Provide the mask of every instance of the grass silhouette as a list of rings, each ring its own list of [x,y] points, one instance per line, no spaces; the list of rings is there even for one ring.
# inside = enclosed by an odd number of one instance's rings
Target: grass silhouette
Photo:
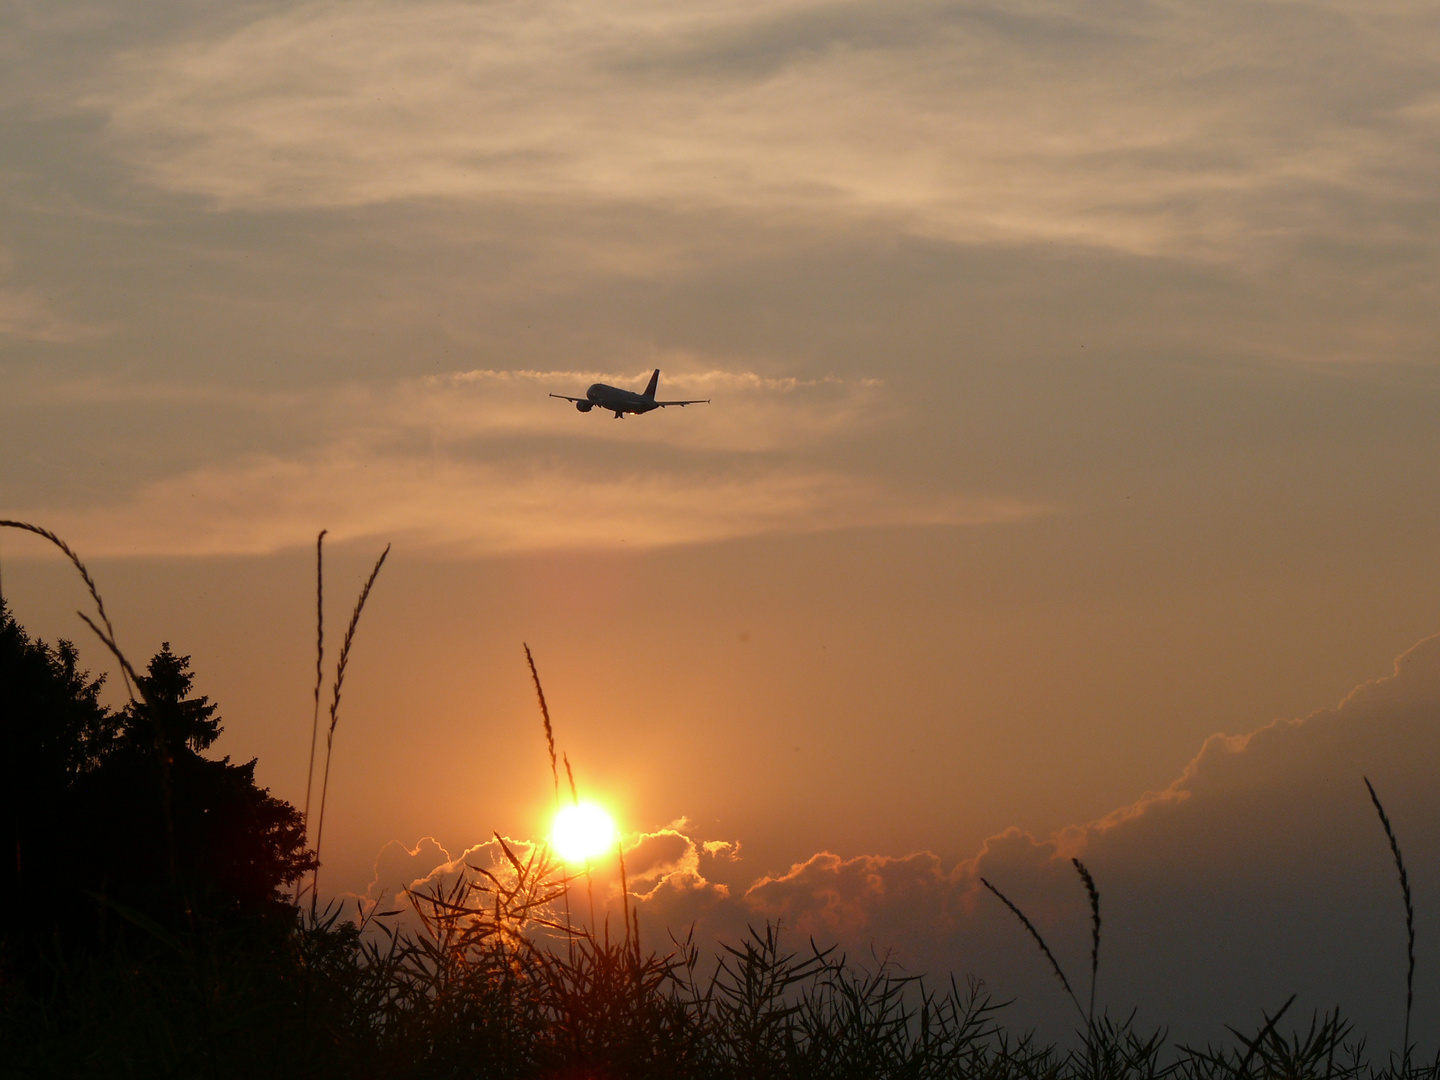
[[[340,700],[351,649],[359,622],[370,593],[391,549],[388,544],[375,564],[359,595],[342,642],[333,685],[326,744],[326,753],[315,845],[315,866],[311,892],[311,914],[314,918],[318,899],[318,880],[327,796],[334,737],[338,722]],[[317,631],[317,656],[324,640]],[[319,573],[318,553],[320,542],[317,538],[317,577]],[[317,658],[317,671],[322,662]],[[322,591],[317,585],[317,596]]]
[[[1413,1000],[1413,988],[1415,965],[1415,944],[1414,909],[1408,875],[1397,837],[1387,814],[1369,778],[1364,778],[1365,785],[1389,843],[1396,866],[1405,909],[1407,938],[1406,1002],[1402,1048],[1402,1069],[1408,1069],[1411,1050],[1409,1034]]]
[[[340,650],[332,693],[309,910],[297,888],[283,919],[167,929],[134,917],[131,932],[112,950],[61,955],[39,981],[10,978],[8,954],[0,950],[0,1076],[407,1078],[414,1077],[810,1080],[1103,1080],[1256,1080],[1267,1077],[1325,1080],[1440,1080],[1440,1063],[1414,1065],[1409,1042],[1414,970],[1414,904],[1396,834],[1373,786],[1366,782],[1399,871],[1409,937],[1405,1045],[1400,1057],[1373,1063],[1338,1010],[1312,1016],[1308,1026],[1282,1031],[1295,997],[1250,1029],[1232,1028],[1233,1044],[1200,1049],[1169,1044],[1162,1030],[1146,1030],[1095,1008],[1101,925],[1099,889],[1088,867],[1072,859],[1090,904],[1091,976],[1087,1009],[1034,922],[990,881],[981,879],[1037,943],[1084,1025],[1083,1045],[1068,1050],[1006,1031],[1003,1008],[978,981],[931,983],[882,963],[866,968],[812,941],[795,948],[776,924],[753,927],[706,963],[692,933],[659,951],[642,949],[637,916],[623,885],[623,931],[612,940],[608,924],[575,926],[567,913],[571,877],[543,843],[524,848],[496,835],[497,866],[468,866],[383,910],[380,902],[318,905],[318,858],[332,745],[346,668],[362,610],[389,551],[385,549],[361,591]],[[78,569],[97,605],[98,621],[85,620],[131,676],[93,580],[76,554],[51,532],[23,523],[3,521],[58,545]],[[557,802],[560,761],[576,795],[569,755],[557,754],[553,724],[529,647],[525,654],[539,701]],[[317,679],[312,727],[312,775],[323,654],[323,531],[317,539]],[[407,909],[414,921],[408,930],[396,921]]]
[[[313,693],[312,732],[307,770],[307,782],[303,818],[308,836],[316,750],[317,749],[320,699],[323,682],[324,636],[324,604],[323,541],[329,530],[321,529],[316,540],[316,652],[315,681]]]

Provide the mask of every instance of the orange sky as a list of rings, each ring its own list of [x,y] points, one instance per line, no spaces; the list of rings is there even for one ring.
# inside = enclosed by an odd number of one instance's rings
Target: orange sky
[[[737,893],[826,851],[844,859],[933,852],[949,873],[1011,825],[1043,840],[1171,785],[1210,738],[1330,708],[1440,626],[1437,223],[1440,34],[1425,4],[1066,5],[783,3],[266,3],[211,10],[176,0],[133,14],[103,3],[6,10],[0,30],[0,515],[53,527],[91,564],[132,660],[172,641],[222,708],[224,753],[261,758],[257,776],[285,798],[303,799],[313,658],[313,540],[328,527],[332,636],[379,549],[395,543],[359,632],[338,733],[326,864],[334,887],[363,893],[382,847],[432,837],[448,851],[542,832],[550,777],[520,642],[532,645],[576,777],[642,834],[686,818],[693,838],[740,842],[741,858],[714,869]],[[106,661],[82,636],[79,582],[32,537],[0,535],[5,594],[32,633],[77,638],[97,671]],[[714,404],[618,421],[552,400],[601,378],[637,388],[659,366],[662,392]],[[1435,728],[1417,722],[1372,763],[1420,821],[1440,806],[1410,778],[1440,747]],[[1201,845],[1209,880],[1225,880],[1226,844]],[[1143,891],[1139,857],[1115,855],[1115,874]]]

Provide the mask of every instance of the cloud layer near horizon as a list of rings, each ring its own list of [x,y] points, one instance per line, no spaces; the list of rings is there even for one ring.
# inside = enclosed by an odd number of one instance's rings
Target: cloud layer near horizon
[[[973,856],[949,867],[931,851],[894,856],[820,852],[780,873],[746,881],[743,854],[733,842],[710,843],[683,819],[652,833],[632,834],[626,850],[634,898],[656,944],[692,925],[700,942],[735,941],[751,926],[776,921],[799,943],[838,944],[859,960],[882,955],[908,972],[978,974],[1002,997],[1021,994],[1017,1015],[1059,1036],[1074,1022],[1022,928],[980,885],[983,876],[1026,910],[1082,988],[1088,942],[1087,901],[1068,859],[1081,856],[1099,881],[1104,919],[1100,1003],[1121,1014],[1139,1004],[1142,1024],[1170,1023],[1174,1038],[1216,1038],[1224,1022],[1245,1022],[1299,990],[1302,1011],[1337,1003],[1384,1047],[1403,1005],[1404,916],[1386,842],[1361,780],[1367,775],[1377,784],[1402,839],[1421,912],[1416,1031],[1440,1015],[1440,950],[1432,940],[1440,928],[1440,874],[1433,869],[1440,846],[1432,779],[1440,760],[1434,735],[1440,719],[1440,638],[1428,638],[1400,657],[1391,676],[1362,685],[1337,707],[1301,720],[1278,720],[1246,735],[1214,735],[1173,784],[1091,822],[1040,839],[1013,828],[992,838]],[[451,882],[463,866],[495,858],[495,840],[452,858],[428,838],[412,850],[393,844],[379,857],[369,895]],[[596,870],[597,897],[616,905],[619,884],[612,868]]]

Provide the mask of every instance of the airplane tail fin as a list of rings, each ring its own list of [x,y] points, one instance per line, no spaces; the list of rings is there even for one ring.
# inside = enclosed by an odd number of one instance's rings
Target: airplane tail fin
[[[656,368],[650,379],[643,396],[649,399],[654,399],[657,391],[658,381],[660,371]]]

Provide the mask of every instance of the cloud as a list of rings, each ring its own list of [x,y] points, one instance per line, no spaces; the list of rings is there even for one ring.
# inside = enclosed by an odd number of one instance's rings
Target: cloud
[[[361,447],[337,447],[306,458],[255,457],[150,484],[123,503],[80,510],[35,508],[17,511],[25,519],[43,521],[95,555],[268,553],[293,546],[324,525],[337,541],[376,538],[472,554],[497,554],[566,549],[641,549],[720,540],[772,532],[800,532],[880,525],[977,525],[1017,520],[1039,512],[1036,507],[1011,500],[919,497],[830,471],[756,469],[718,475],[692,475],[670,470],[638,470],[598,475],[573,466],[473,462],[408,455],[377,456]]]
[[[734,841],[701,841],[683,818],[669,827],[629,835],[624,841],[626,882],[639,900],[653,899],[664,888],[685,891],[712,891],[722,897],[730,893],[726,887],[709,882],[701,871],[701,860],[740,847]],[[399,896],[407,890],[419,893],[435,886],[445,886],[469,868],[483,867],[493,871],[506,869],[510,864],[497,837],[474,845],[453,856],[432,837],[425,837],[413,846],[390,840],[375,857],[373,878],[363,895],[368,900]],[[618,904],[621,868],[613,855],[595,861],[586,872],[602,901]],[[503,841],[522,862],[541,850],[537,842],[507,837]]]
[[[593,377],[635,382],[622,373],[478,371],[313,393],[245,396],[233,407],[267,414],[297,445],[286,451],[229,456],[148,482],[110,503],[79,508],[27,506],[13,512],[27,520],[43,521],[92,555],[268,553],[295,545],[325,526],[335,540],[375,538],[475,555],[569,549],[643,549],[771,533],[885,525],[971,525],[1011,521],[1045,512],[1045,507],[1003,498],[917,492],[814,461],[824,447],[890,410],[876,395],[878,380],[796,380],[714,370],[678,374],[664,384],[680,394],[707,393],[716,405],[622,420],[577,413],[544,393],[547,387],[581,392]],[[55,392],[68,399],[95,393],[84,383]],[[172,388],[159,388],[157,401],[184,405]]]
[[[713,858],[737,861],[740,857],[741,846],[739,842],[712,840],[703,842],[701,849],[705,854]]]
[[[57,311],[51,298],[35,287],[13,284],[8,279],[15,277],[15,259],[6,251],[0,248],[0,335],[25,340],[61,344],[68,344],[106,334],[109,330],[65,317]]]
[[[654,365],[662,370],[659,398],[709,398],[711,405],[651,413],[640,424],[613,423],[614,417],[597,411],[578,424],[571,406],[548,396],[550,392],[580,397],[594,381],[643,390],[653,368],[638,368],[632,371],[568,370],[473,370],[413,380],[386,389],[377,400],[391,415],[390,422],[423,431],[428,437],[452,442],[468,438],[509,434],[546,434],[612,442],[662,444],[693,450],[750,453],[806,448],[830,437],[862,431],[896,418],[895,406],[883,396],[883,379],[824,376],[806,379],[765,375],[749,370],[696,369],[697,357],[664,352],[653,357]],[[358,402],[351,400],[344,407],[352,413]]]
[[[374,865],[374,875],[363,897],[371,902],[386,898],[392,901],[401,901],[406,890],[420,887],[438,873],[449,874],[462,866],[465,855],[455,860],[432,836],[421,839],[412,847],[397,841],[390,842],[377,854]]]
[[[152,183],[237,208],[350,206],[403,199],[718,208],[754,215],[884,220],[918,233],[968,241],[1062,241],[1149,254],[1230,255],[1297,233],[1363,235],[1350,203],[1431,204],[1437,160],[1428,109],[1435,96],[1425,6],[1401,3],[1363,12],[1326,3],[1194,7],[1152,2],[1077,10],[1073,5],[904,2],[886,6],[795,0],[770,5],[615,3],[318,2],[123,54],[85,106],[103,111],[112,147]]]
[[[893,905],[940,913],[954,882],[942,869],[938,857],[926,851],[901,857],[867,856],[846,859],[829,852],[817,854],[779,878],[763,878],[746,890],[744,901],[757,916],[789,926],[803,936],[851,940],[872,935],[874,919],[881,909]]]
[[[1422,642],[1398,659],[1393,674],[1360,687],[1337,707],[1301,720],[1279,720],[1242,736],[1214,735],[1172,784],[1094,821],[1040,840],[1013,829],[989,841],[978,855],[947,869],[929,852],[894,857],[817,855],[779,878],[759,880],[743,897],[756,913],[852,946],[895,947],[906,962],[995,976],[992,964],[1045,966],[1038,956],[995,950],[995,940],[1028,943],[1021,928],[976,886],[985,876],[1017,901],[1051,942],[1076,981],[1085,968],[1085,898],[1067,858],[1082,856],[1099,880],[1105,919],[1103,1002],[1123,1011],[1138,1003],[1145,1023],[1170,1023],[1173,1034],[1218,1035],[1222,1023],[1273,1007],[1298,990],[1302,1009],[1338,1004],[1382,1045],[1398,1037],[1396,1026],[1404,960],[1403,917],[1386,844],[1360,778],[1375,779],[1405,844],[1417,895],[1440,895],[1440,876],[1432,868],[1440,848],[1432,779],[1440,760],[1440,636]],[[1417,1026],[1426,1031],[1440,1013],[1440,950],[1422,941]],[[1421,910],[1421,937],[1440,929],[1436,911]]]
[[[60,317],[53,311],[47,300],[34,290],[16,289],[0,287],[0,334],[20,339],[58,343],[68,343],[87,336],[83,331]]]
[[[928,850],[897,856],[821,852],[739,890],[726,887],[700,860],[730,855],[730,842],[707,840],[684,820],[630,841],[626,859],[636,870],[635,902],[650,934],[694,928],[696,942],[735,941],[751,926],[778,921],[796,943],[838,944],[863,963],[880,956],[912,973],[979,975],[999,997],[1018,996],[1011,1022],[1041,1024],[1048,1037],[1062,1037],[1074,1028],[1074,1010],[1019,921],[980,885],[987,878],[1021,908],[1044,936],[1081,996],[1089,992],[1089,901],[1069,858],[1082,857],[1099,883],[1103,921],[1099,1005],[1121,1015],[1138,1006],[1141,1025],[1170,1025],[1170,1038],[1200,1042],[1221,1037],[1224,1023],[1248,1023],[1299,991],[1297,1018],[1338,1003],[1380,1051],[1398,1040],[1404,985],[1404,918],[1387,844],[1361,781],[1362,773],[1375,781],[1401,837],[1420,911],[1416,1031],[1440,1031],[1440,915],[1432,901],[1440,892],[1440,819],[1433,781],[1440,764],[1440,640],[1437,635],[1400,656],[1392,674],[1359,687],[1338,706],[1302,720],[1279,720],[1241,736],[1213,735],[1173,783],[1093,821],[1038,838],[1013,827],[989,839],[977,853],[950,866]],[[613,871],[601,871],[602,901],[618,900]],[[727,859],[724,873],[745,872]]]
[[[669,875],[677,873],[699,873],[698,850],[695,840],[675,829],[664,829],[654,833],[644,834],[635,842],[625,846],[626,868],[629,879],[638,890],[647,882],[657,882]]]
[[[658,916],[652,923],[653,930],[692,923],[700,916],[718,911],[731,894],[725,885],[707,880],[699,869],[704,844],[693,836],[670,827],[632,835],[624,841],[626,883],[629,888],[629,902]],[[514,868],[497,837],[469,847],[454,857],[430,836],[411,846],[398,841],[387,843],[376,856],[372,879],[363,894],[343,894],[368,906],[381,903],[402,909],[399,924],[418,932],[421,927],[408,898],[450,893],[462,880],[486,887],[485,870],[502,881],[515,879]],[[619,918],[623,909],[620,864],[613,858],[597,860],[583,871],[549,862],[546,850],[536,842],[506,838],[502,842],[521,863],[541,870],[541,883],[558,881],[567,873],[571,874],[572,917],[582,923],[589,913],[578,906],[581,897],[594,904],[598,921],[608,915]],[[553,911],[542,907],[534,913],[538,919],[561,918],[564,907],[556,901]]]

